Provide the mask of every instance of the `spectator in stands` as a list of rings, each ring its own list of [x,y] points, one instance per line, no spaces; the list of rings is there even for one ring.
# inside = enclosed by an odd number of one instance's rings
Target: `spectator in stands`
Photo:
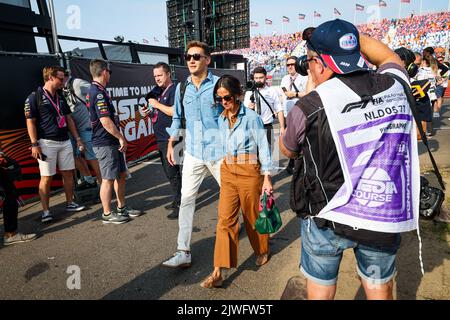
[[[52,178],[56,173],[57,164],[62,175],[67,204],[66,211],[71,212],[76,212],[84,210],[84,207],[73,202],[73,178],[75,166],[72,146],[68,134],[69,130],[75,138],[80,149],[84,149],[84,145],[79,134],[71,115],[71,110],[67,105],[64,98],[57,92],[63,88],[64,82],[64,69],[58,66],[44,68],[43,75],[45,85],[29,95],[25,103],[25,115],[27,124],[28,134],[31,141],[32,153],[32,157],[38,160],[40,170],[41,178],[39,186],[39,193],[43,210],[41,222],[50,222],[54,219],[49,210],[50,190]]]

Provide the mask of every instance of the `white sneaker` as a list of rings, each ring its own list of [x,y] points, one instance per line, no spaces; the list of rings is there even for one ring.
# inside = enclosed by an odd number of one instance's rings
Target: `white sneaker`
[[[177,251],[173,256],[173,257],[167,260],[162,263],[162,266],[175,269],[178,268],[189,268],[191,265],[191,253],[187,253],[183,251]]]

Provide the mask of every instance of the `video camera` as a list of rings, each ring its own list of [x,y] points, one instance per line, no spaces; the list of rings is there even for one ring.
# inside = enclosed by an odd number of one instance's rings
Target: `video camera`
[[[246,91],[254,91],[258,89],[258,88],[262,88],[264,87],[264,83],[254,82],[256,81],[252,80],[246,83],[245,88]]]

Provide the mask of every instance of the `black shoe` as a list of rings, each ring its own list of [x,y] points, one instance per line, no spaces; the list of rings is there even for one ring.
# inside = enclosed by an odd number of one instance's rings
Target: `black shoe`
[[[166,217],[170,220],[177,220],[179,216],[179,207],[176,207],[171,214],[170,214]]]
[[[175,202],[172,202],[172,203],[165,206],[164,208],[167,210],[173,210],[177,208],[177,206]]]

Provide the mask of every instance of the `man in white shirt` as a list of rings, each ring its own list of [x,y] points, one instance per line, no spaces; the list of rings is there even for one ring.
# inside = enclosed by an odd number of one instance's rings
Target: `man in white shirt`
[[[281,87],[286,97],[285,97],[283,105],[284,107],[284,116],[287,117],[289,113],[301,97],[306,96],[306,91],[308,78],[307,76],[303,76],[297,73],[296,68],[297,63],[298,59],[294,56],[287,57],[286,63],[288,74],[282,79],[281,83]],[[286,169],[287,174],[292,174],[294,170],[295,161],[291,158]]]
[[[306,94],[306,89],[308,78],[307,76],[302,76],[298,74],[295,67],[297,63],[297,57],[293,56],[287,58],[287,65],[288,74],[282,79],[281,83],[281,87],[286,97],[284,104],[284,114],[286,118],[290,111],[294,107],[298,100]]]
[[[244,105],[249,108],[255,110],[260,116],[264,124],[264,127],[266,131],[270,147],[272,144],[272,132],[274,119],[278,118],[280,125],[280,134],[283,135],[285,131],[285,119],[282,105],[279,94],[277,90],[267,85],[267,71],[262,67],[256,67],[253,72],[253,79],[255,82],[257,87],[255,91],[247,91],[245,96]]]

